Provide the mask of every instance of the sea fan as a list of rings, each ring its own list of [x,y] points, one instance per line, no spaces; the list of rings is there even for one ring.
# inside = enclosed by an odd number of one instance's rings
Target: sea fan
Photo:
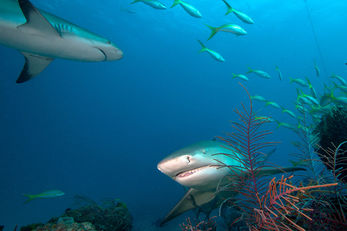
[[[233,177],[234,181],[234,187],[227,190],[234,190],[243,196],[243,199],[238,201],[238,204],[245,213],[252,214],[253,209],[262,207],[258,196],[266,191],[266,186],[267,182],[259,177],[262,169],[265,168],[265,163],[266,155],[261,151],[265,148],[275,145],[277,142],[265,142],[264,138],[273,133],[269,130],[266,130],[262,128],[264,124],[268,123],[270,121],[268,117],[258,117],[254,111],[251,96],[245,87],[241,84],[240,84],[245,90],[249,98],[250,106],[248,111],[242,103],[242,110],[235,109],[235,111],[238,116],[238,122],[232,122],[232,127],[234,132],[228,134],[228,137],[218,137],[232,150],[236,150],[236,154],[224,154],[241,164],[240,168],[235,168],[235,166],[230,166],[230,169],[235,177]],[[238,178],[238,184],[235,188],[235,178]],[[227,185],[224,189],[228,187]]]
[[[265,195],[260,200],[262,205],[260,209],[254,209],[256,220],[256,225],[252,225],[252,230],[281,230],[286,231],[297,230],[302,231],[306,230],[295,222],[295,221],[299,215],[310,221],[313,219],[307,215],[306,212],[312,212],[314,209],[301,207],[299,201],[306,196],[307,190],[328,187],[336,186],[336,183],[321,185],[315,185],[303,187],[296,187],[289,183],[289,180],[294,176],[286,177],[282,176],[281,180],[277,180],[274,178],[270,181],[268,189]]]
[[[189,216],[187,219],[186,217],[186,222],[181,224],[180,225],[182,231],[215,231],[216,229],[216,223],[215,218],[217,217],[212,217],[206,220],[203,220],[199,222],[192,222]]]

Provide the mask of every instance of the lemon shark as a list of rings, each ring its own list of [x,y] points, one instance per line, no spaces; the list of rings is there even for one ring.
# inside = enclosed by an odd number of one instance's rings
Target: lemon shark
[[[16,82],[21,83],[29,80],[40,73],[56,58],[67,59],[81,61],[107,61],[120,59],[123,55],[122,51],[118,48],[110,41],[91,32],[54,15],[37,8],[28,0],[0,0],[0,44],[19,50],[25,56],[25,64],[19,77]]]
[[[183,197],[166,216],[159,224],[162,225],[174,218],[189,210],[196,208],[204,209],[210,211],[218,206],[227,198],[232,198],[237,196],[238,192],[227,190],[219,190],[224,186],[232,187],[237,185],[237,178],[240,177],[242,166],[240,162],[235,159],[223,154],[238,155],[235,150],[223,143],[218,141],[202,141],[176,151],[158,163],[157,168],[162,172],[180,184],[189,188],[189,189]],[[267,176],[279,173],[289,172],[293,171],[306,170],[302,168],[291,167],[287,168],[263,168],[259,173],[260,176]]]

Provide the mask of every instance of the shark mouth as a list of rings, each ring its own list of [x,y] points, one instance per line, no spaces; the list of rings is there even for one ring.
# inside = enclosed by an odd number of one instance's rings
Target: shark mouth
[[[177,175],[176,173],[176,177],[181,178],[187,177],[203,170],[207,168],[213,167],[217,167],[218,166],[206,165],[208,166],[204,166],[189,170],[181,172],[180,171]]]

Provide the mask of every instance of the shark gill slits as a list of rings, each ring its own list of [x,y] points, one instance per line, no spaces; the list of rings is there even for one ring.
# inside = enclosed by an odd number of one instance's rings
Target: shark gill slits
[[[107,61],[107,56],[105,52],[101,49],[97,47],[95,48],[98,49],[104,56],[104,61]]]
[[[72,29],[74,29],[70,26],[66,24],[55,24],[54,27],[58,32],[58,33],[62,34],[60,33],[72,32]]]

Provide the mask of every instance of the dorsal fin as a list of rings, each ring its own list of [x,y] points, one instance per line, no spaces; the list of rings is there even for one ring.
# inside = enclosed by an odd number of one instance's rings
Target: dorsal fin
[[[27,22],[19,27],[29,27],[37,29],[47,34],[55,35],[60,37],[60,35],[58,32],[48,21],[40,12],[39,10],[34,7],[32,3],[28,0],[18,0],[18,3],[25,17]]]
[[[20,75],[17,80],[16,83],[22,83],[27,81],[34,77],[43,71],[53,60],[53,58],[38,55],[24,52],[22,52],[25,58],[25,64]]]

